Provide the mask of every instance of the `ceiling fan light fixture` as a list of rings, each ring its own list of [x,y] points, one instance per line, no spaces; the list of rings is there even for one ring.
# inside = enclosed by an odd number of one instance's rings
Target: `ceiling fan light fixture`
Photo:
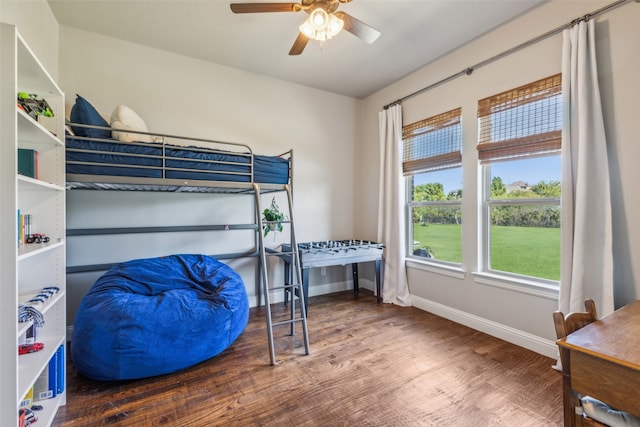
[[[329,16],[325,10],[321,8],[317,8],[312,11],[308,19],[309,19],[312,25],[318,29],[326,27],[329,20]]]
[[[324,9],[319,7],[312,11],[309,16],[299,28],[300,32],[309,38],[319,41],[325,41],[337,35],[341,31],[344,26],[344,22],[332,13],[327,13]]]
[[[344,21],[333,14],[329,14],[329,21],[327,27],[327,31],[330,37],[329,38],[336,36],[343,28],[344,26]]]
[[[301,54],[310,40],[323,42],[334,37],[344,29],[369,44],[374,43],[380,35],[379,31],[354,17],[344,12],[338,10],[340,3],[349,3],[353,0],[300,0],[296,3],[268,3],[264,0],[256,0],[250,3],[232,3],[230,7],[233,13],[237,14],[271,12],[298,12],[303,11],[309,15],[299,27],[299,32],[289,52],[293,56]]]
[[[300,32],[306,36],[307,37],[313,39],[315,36],[316,29],[309,23],[309,19],[308,19],[304,21],[304,22],[299,28]]]

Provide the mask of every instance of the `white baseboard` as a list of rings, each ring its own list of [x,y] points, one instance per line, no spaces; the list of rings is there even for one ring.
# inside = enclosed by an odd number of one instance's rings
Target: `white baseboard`
[[[328,294],[353,289],[353,283],[350,281],[341,281],[343,282],[338,282],[319,285],[309,285],[309,297]],[[281,290],[275,291],[270,294],[270,299],[271,303],[280,303],[284,301],[284,292]],[[359,279],[359,288],[372,290],[372,281]],[[249,296],[250,303],[250,307],[257,307],[257,299],[256,295]]]
[[[349,290],[353,289],[353,281],[343,281],[334,283],[319,285],[311,285],[309,288],[309,295],[310,297],[319,295],[323,295],[338,292]],[[371,282],[367,280],[359,279],[359,288],[370,289],[369,282]]]
[[[558,348],[554,341],[549,340],[518,330],[514,328],[473,315],[432,301],[412,295],[412,300],[413,306],[420,309],[493,336],[543,355],[555,359],[558,357]]]

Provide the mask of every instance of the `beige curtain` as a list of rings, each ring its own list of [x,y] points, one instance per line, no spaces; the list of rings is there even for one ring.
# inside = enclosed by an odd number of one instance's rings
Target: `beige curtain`
[[[383,301],[403,306],[411,306],[412,304],[406,276],[405,261],[406,243],[404,182],[402,168],[402,113],[400,104],[379,112],[380,160],[380,172],[381,170],[379,194],[378,231],[378,241],[385,245],[383,270]]]
[[[566,314],[572,311],[584,311],[584,299],[594,298],[600,317],[614,311],[613,289],[612,222],[609,174],[605,133],[599,89],[596,59],[594,21],[580,23],[563,32],[563,77],[562,86],[564,115],[562,140],[562,250],[559,310]]]

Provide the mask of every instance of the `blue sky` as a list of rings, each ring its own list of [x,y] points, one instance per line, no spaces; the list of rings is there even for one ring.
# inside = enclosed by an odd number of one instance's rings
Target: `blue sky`
[[[517,181],[523,181],[531,185],[537,184],[541,181],[560,181],[561,177],[561,156],[558,155],[515,161],[493,163],[491,166],[492,170],[492,177],[499,176],[505,185]],[[462,177],[460,169],[446,169],[429,174],[415,175],[415,185],[418,185],[430,182],[441,182],[444,187],[444,193],[447,194],[452,191],[462,188]]]

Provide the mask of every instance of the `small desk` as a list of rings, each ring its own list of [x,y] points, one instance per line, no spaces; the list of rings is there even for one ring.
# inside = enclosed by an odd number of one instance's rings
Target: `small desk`
[[[314,267],[320,267],[351,264],[355,294],[359,294],[358,273],[358,262],[375,262],[376,286],[376,295],[378,303],[382,302],[382,282],[380,272],[380,264],[383,254],[383,245],[375,242],[359,240],[335,240],[331,241],[298,243],[298,253],[300,260],[305,306],[307,308],[308,297],[309,275],[310,269]],[[291,275],[291,255],[283,255],[285,283],[290,283]],[[282,246],[282,253],[291,253],[291,245],[286,244]],[[288,300],[285,295],[285,302]]]
[[[575,397],[572,391],[591,396],[604,402],[613,408],[627,412],[640,417],[640,301],[636,301],[600,319],[557,341],[564,358],[568,363],[563,364],[563,386],[564,420],[565,426],[575,426],[575,418],[573,413],[575,405]]]

